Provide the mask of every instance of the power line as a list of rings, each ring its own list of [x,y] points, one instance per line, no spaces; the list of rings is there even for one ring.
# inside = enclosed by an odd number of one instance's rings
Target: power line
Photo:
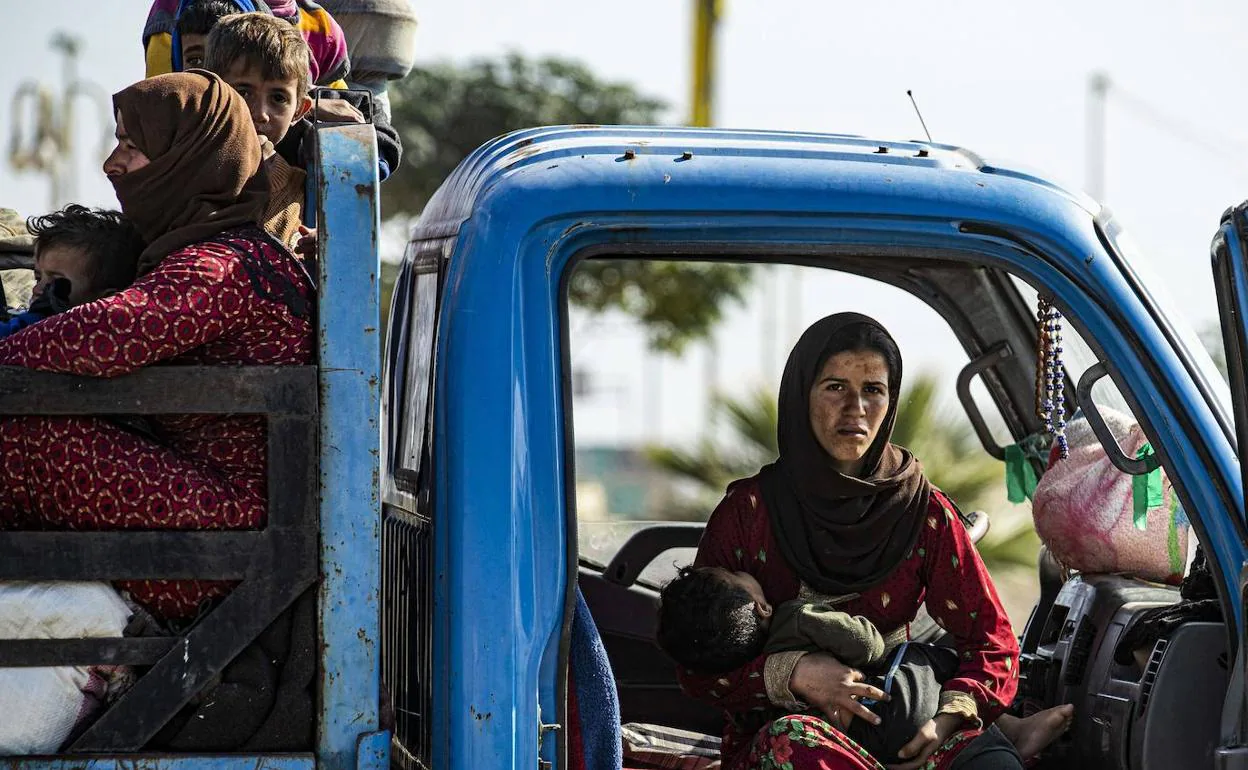
[[[1110,82],[1109,77],[1102,73],[1094,73],[1089,79],[1089,99],[1086,119],[1088,175],[1086,183],[1089,194],[1100,201],[1105,195],[1106,120],[1107,104],[1123,108],[1136,119],[1223,162],[1225,171],[1239,178],[1248,179],[1248,143],[1212,131],[1171,113],[1145,99]]]

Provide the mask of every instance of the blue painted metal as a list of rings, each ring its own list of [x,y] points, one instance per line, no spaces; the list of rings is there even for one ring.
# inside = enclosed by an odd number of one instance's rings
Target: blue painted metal
[[[391,747],[392,734],[387,730],[367,734],[360,737],[357,749],[357,770],[385,770],[390,767]]]
[[[136,754],[117,757],[105,756],[92,756],[16,759],[0,759],[0,770],[95,770],[315,770],[316,760],[312,754],[159,755]]]
[[[879,142],[854,137],[707,130],[581,127],[526,130],[495,140],[470,156],[433,197],[412,236],[417,240],[455,237],[440,324],[435,425],[436,492],[435,767],[528,767],[538,753],[538,723],[556,714],[555,672],[567,574],[564,420],[559,285],[568,263],[584,249],[643,244],[691,246],[713,254],[717,244],[788,247],[889,245],[958,253],[968,260],[999,266],[1046,290],[1102,350],[1173,466],[1210,536],[1210,554],[1233,580],[1246,552],[1234,520],[1244,495],[1229,437],[1216,417],[1213,399],[1188,373],[1186,352],[1161,333],[1151,306],[1100,242],[1094,226],[1097,204],[1028,173],[989,165],[969,152],[941,145]],[[963,230],[966,221],[992,224],[998,236]]]
[[[378,645],[380,634],[380,377],[378,207],[377,153],[373,126],[365,124],[336,124],[317,127],[319,352],[321,426],[320,485],[321,566],[320,615],[322,680],[317,755],[320,770],[354,770],[368,766],[388,767],[388,750],[381,765],[375,736],[368,739],[369,755],[356,757],[361,736],[376,733],[379,724],[380,664]]]

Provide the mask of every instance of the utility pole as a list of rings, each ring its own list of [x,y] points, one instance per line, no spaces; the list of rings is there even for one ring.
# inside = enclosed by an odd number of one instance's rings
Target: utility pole
[[[1106,125],[1107,101],[1110,88],[1110,80],[1107,74],[1098,71],[1091,74],[1088,83],[1085,130],[1086,130],[1086,189],[1089,195],[1099,202],[1103,202],[1106,191]]]
[[[722,9],[722,0],[693,0],[694,6],[691,85],[690,125],[697,127],[710,127],[714,120],[714,102],[715,40],[717,27]],[[718,395],[718,355],[717,346],[713,329],[706,340],[706,354],[704,371],[706,402],[706,415],[704,424],[705,438],[711,438],[714,432],[715,402]]]
[[[75,199],[77,194],[74,103],[79,96],[87,96],[95,102],[99,111],[101,132],[100,154],[102,161],[107,149],[112,125],[109,101],[98,85],[78,78],[77,61],[82,48],[81,40],[59,31],[51,40],[51,47],[63,56],[63,89],[58,103],[50,89],[34,80],[21,83],[13,97],[9,160],[14,171],[32,171],[46,175],[50,182],[50,209],[55,209]],[[29,118],[28,130],[23,133],[22,116]]]
[[[714,118],[714,79],[716,44],[716,30],[722,10],[722,0],[694,0],[694,9],[690,125],[702,127],[712,126]]]

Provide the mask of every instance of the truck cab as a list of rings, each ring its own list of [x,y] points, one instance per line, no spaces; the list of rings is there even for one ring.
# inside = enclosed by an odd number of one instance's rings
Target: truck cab
[[[1076,704],[1075,725],[1045,754],[1047,767],[1240,767],[1245,757],[1243,570],[1247,540],[1239,447],[1247,439],[1243,305],[1248,298],[1244,211],[1229,211],[1213,247],[1231,375],[1230,388],[1133,252],[1120,225],[1100,204],[1039,177],[946,145],[784,132],[573,126],[518,131],[477,149],[443,184],[412,231],[395,290],[384,354],[382,493],[382,678],[395,714],[394,757],[403,767],[595,767],[586,753],[590,734],[620,742],[620,728],[654,725],[696,737],[682,767],[713,761],[722,715],[681,693],[673,666],[653,642],[658,590],[674,563],[688,563],[703,528],[696,515],[657,503],[629,522],[596,520],[597,502],[577,482],[578,442],[584,435],[575,388],[583,314],[568,301],[584,271],[621,275],[641,264],[796,270],[803,286],[821,286],[819,315],[852,309],[887,319],[906,304],[897,333],[904,357],[927,338],[948,340],[959,361],[953,382],[983,455],[1003,461],[1009,447],[1043,445],[1024,461],[1043,475],[1049,444],[1037,407],[1038,301],[1059,310],[1067,340],[1058,385],[1068,406],[1089,420],[1117,472],[1133,477],[1164,468],[1211,569],[1219,611],[1215,620],[1180,624],[1145,651],[1142,667],[1114,663],[1117,640],[1147,608],[1179,604],[1179,589],[1126,575],[1074,573],[1035,553],[1039,601],[1015,614],[1024,652],[1020,705]],[[620,715],[577,707],[586,674],[575,653],[588,628],[613,673]],[[1143,428],[1156,459],[1127,457],[1104,416],[1124,413]],[[621,422],[645,419],[640,403],[621,404]],[[621,373],[637,366],[620,347]]]

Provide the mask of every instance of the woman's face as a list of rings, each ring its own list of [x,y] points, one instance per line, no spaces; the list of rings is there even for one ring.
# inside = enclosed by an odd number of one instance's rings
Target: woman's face
[[[110,179],[136,171],[148,165],[151,161],[145,154],[134,145],[126,131],[121,112],[116,111],[116,132],[117,146],[103,163],[103,170]]]
[[[809,414],[812,430],[820,445],[831,458],[836,469],[845,475],[857,476],[861,473],[864,456],[875,440],[889,408],[889,371],[885,358],[877,351],[843,351],[830,357],[817,375],[809,396]]]

